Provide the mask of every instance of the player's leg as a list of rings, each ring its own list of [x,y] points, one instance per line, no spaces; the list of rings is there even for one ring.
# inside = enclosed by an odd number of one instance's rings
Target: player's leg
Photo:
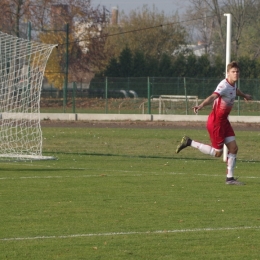
[[[234,177],[234,171],[236,163],[237,154],[238,152],[238,147],[235,138],[235,134],[231,125],[229,121],[228,121],[225,126],[225,135],[226,133],[225,143],[227,147],[228,152],[227,159],[227,173],[226,184],[237,185],[243,185],[243,183],[237,181]]]
[[[227,158],[227,180],[233,178],[234,178],[234,170],[236,162],[236,157],[238,150],[238,149],[235,138],[235,134],[231,125],[228,120],[225,125],[225,135],[226,137],[224,141],[228,151]]]
[[[191,145],[191,147],[198,149],[199,151],[205,154],[210,155],[214,157],[220,157],[222,155],[223,151],[223,149],[217,149],[212,146],[192,140]]]
[[[238,150],[238,147],[236,143],[235,136],[230,136],[225,139],[225,142],[228,150],[227,161],[227,173],[226,184],[237,185],[243,185],[243,183],[237,181],[234,177],[234,171],[236,163],[236,159]]]
[[[212,146],[193,140],[187,136],[184,136],[178,146],[177,145],[176,153],[178,153],[185,148],[189,146],[190,146],[197,149],[201,152],[205,154],[210,155],[215,157],[219,157],[222,155],[223,151],[223,149],[217,149]]]
[[[227,178],[231,178],[234,177],[234,170],[236,163],[236,157],[238,149],[234,136],[230,136],[232,137],[228,137],[225,139],[227,148],[228,149],[227,160]]]
[[[233,178],[234,176],[234,171],[236,164],[237,151],[236,146],[237,148],[236,141],[234,140],[228,143],[227,144],[228,153],[227,156],[227,178]]]
[[[187,136],[184,136],[178,146],[177,145],[176,153],[178,153],[183,149],[189,146],[190,146],[197,149],[201,152],[205,154],[210,155],[215,157],[219,157],[222,155],[223,151],[223,148],[224,138],[223,136],[222,142],[219,146],[215,137],[214,133],[216,133],[215,128],[214,118],[210,115],[207,122],[207,128],[212,144],[211,146],[197,141],[193,140]]]

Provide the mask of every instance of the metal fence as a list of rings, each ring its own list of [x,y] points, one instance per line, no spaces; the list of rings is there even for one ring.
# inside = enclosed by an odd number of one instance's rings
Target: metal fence
[[[42,88],[41,103],[41,112],[49,112],[58,113],[62,112],[69,113],[100,113],[149,114],[192,114],[192,107],[203,100],[213,92],[221,79],[211,78],[164,78],[149,77],[145,78],[95,78],[88,84],[85,82],[76,82],[68,84],[68,89],[58,90],[53,87],[45,83]],[[254,102],[245,102],[237,98],[232,113],[236,115],[260,115],[259,107],[260,101],[260,79],[239,79],[238,86],[243,92],[253,95]],[[199,112],[202,114],[208,114],[211,108],[210,106]],[[65,95],[62,94],[65,90]]]

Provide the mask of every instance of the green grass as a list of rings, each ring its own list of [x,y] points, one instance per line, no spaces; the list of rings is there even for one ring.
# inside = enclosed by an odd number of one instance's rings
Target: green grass
[[[56,156],[56,161],[1,162],[0,183],[0,218],[1,222],[0,233],[0,259],[109,259],[148,259],[259,259],[260,227],[259,190],[260,178],[259,167],[260,159],[259,136],[258,132],[236,131],[239,150],[236,173],[247,186],[225,186],[225,164],[222,160],[205,156],[194,149],[188,148],[177,155],[174,152],[177,143],[184,133],[191,135],[194,139],[209,142],[206,130],[148,129],[89,128],[52,128],[44,127],[43,131],[44,143],[44,155]]]

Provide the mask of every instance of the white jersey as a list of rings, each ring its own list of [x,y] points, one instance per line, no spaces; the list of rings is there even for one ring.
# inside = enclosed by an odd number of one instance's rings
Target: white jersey
[[[236,96],[236,92],[237,88],[235,83],[235,85],[231,85],[228,81],[227,79],[223,79],[218,85],[214,93],[218,95],[219,96],[218,98],[214,100],[212,113],[214,113],[214,118],[217,120],[223,120],[227,119],[230,112],[233,106]]]

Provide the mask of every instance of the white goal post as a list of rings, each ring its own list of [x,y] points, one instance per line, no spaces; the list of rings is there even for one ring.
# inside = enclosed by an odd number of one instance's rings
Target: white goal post
[[[232,15],[228,13],[223,15],[227,17],[227,22],[226,39],[226,63],[225,72],[227,78],[227,66],[231,61],[231,45],[232,27]],[[223,152],[223,162],[226,162],[227,160],[227,153],[228,155],[227,147],[228,146],[224,145]]]
[[[43,77],[47,61],[55,45],[44,44],[16,37],[0,32],[0,158],[28,159],[52,159],[42,155],[42,133],[40,123],[40,99]]]

